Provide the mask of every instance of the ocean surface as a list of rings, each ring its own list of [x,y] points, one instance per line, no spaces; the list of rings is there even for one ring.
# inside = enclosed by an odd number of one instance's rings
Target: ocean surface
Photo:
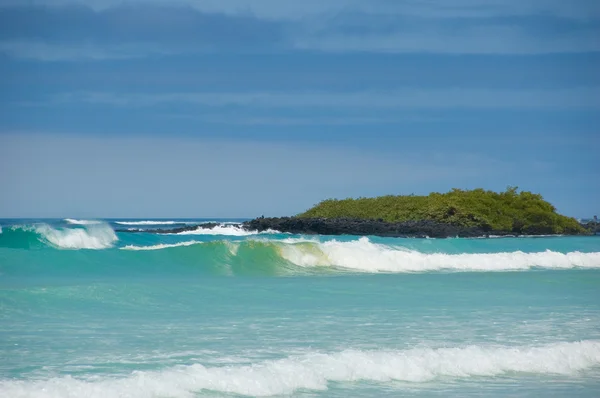
[[[240,229],[232,219],[228,225],[214,229],[201,228],[204,220],[0,220],[0,397],[226,397],[251,396],[350,397],[421,397],[476,396],[499,397],[600,397],[600,237],[540,237],[473,239],[402,239],[396,238],[303,236],[276,233],[253,234]],[[198,224],[198,229],[182,234],[148,233],[143,230]]]

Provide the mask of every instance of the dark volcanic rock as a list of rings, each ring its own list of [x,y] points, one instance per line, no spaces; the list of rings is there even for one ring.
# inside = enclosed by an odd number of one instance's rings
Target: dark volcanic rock
[[[286,233],[299,234],[344,235],[353,235],[362,236],[369,235],[385,237],[418,237],[423,238],[472,237],[495,236],[534,235],[545,235],[552,234],[551,230],[543,227],[537,228],[526,228],[519,231],[497,231],[481,227],[465,227],[428,220],[409,221],[397,223],[391,223],[381,220],[369,220],[345,218],[334,219],[285,217],[277,218],[267,218],[262,217],[244,222],[240,225],[244,230],[263,232],[269,230],[274,230]],[[140,232],[162,234],[173,234],[195,230],[199,228],[211,229],[224,224],[212,222],[207,224],[191,225],[168,229],[139,229],[135,230],[125,229],[117,230],[117,232]],[[592,234],[598,230],[598,223],[589,223],[583,226]]]
[[[369,220],[342,218],[338,219],[310,218],[285,217],[279,218],[261,218],[242,223],[245,230],[265,231],[269,229],[296,234],[348,235],[372,235],[386,237],[429,237],[433,238],[456,237],[477,237],[489,235],[509,235],[504,231],[492,231],[476,227],[464,227],[427,220],[411,221],[396,223],[391,223],[380,220]]]
[[[600,222],[592,221],[587,221],[589,222],[581,223],[581,225],[585,228],[592,234],[596,234],[596,235],[600,234]]]

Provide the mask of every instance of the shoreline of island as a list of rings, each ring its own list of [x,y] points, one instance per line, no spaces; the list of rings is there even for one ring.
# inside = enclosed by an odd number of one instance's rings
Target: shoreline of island
[[[260,217],[237,224],[213,222],[185,226],[174,228],[148,229],[117,229],[116,232],[129,233],[177,234],[197,232],[199,230],[212,230],[216,228],[237,227],[250,234],[255,233],[285,233],[299,235],[326,235],[337,236],[341,235],[390,237],[403,238],[480,238],[520,237],[577,236],[592,236],[600,231],[600,225],[592,222],[579,224],[586,230],[580,233],[555,233],[543,228],[536,230],[529,230],[518,233],[513,231],[484,229],[479,227],[465,227],[426,220],[410,221],[398,223],[391,223],[377,220],[308,218],[290,217]]]
[[[559,214],[554,206],[539,194],[526,191],[519,191],[518,187],[509,186],[501,193],[480,188],[469,190],[453,189],[445,193],[432,192],[428,195],[393,195],[340,199],[326,199],[302,213],[292,217],[257,218],[243,223],[243,228],[249,231],[263,232],[273,230],[295,234],[346,235],[393,237],[447,238],[458,237],[473,238],[478,237],[580,235],[593,235],[598,233],[598,221],[583,225],[574,218]]]
[[[240,223],[238,228],[247,233],[277,232],[304,235],[340,235],[427,238],[447,238],[460,237],[469,238],[515,236],[575,236],[596,235],[600,230],[597,219],[584,224],[573,218],[559,214],[554,206],[538,194],[526,191],[518,191],[518,187],[509,187],[503,192],[486,191],[480,188],[471,190],[454,189],[445,193],[433,192],[426,196],[408,195],[391,195],[368,198],[326,199],[301,214],[289,217],[260,217]],[[170,229],[140,230],[139,232],[174,234],[230,227],[232,225],[213,222],[207,224],[184,226]],[[133,231],[116,231],[121,232],[137,232]]]

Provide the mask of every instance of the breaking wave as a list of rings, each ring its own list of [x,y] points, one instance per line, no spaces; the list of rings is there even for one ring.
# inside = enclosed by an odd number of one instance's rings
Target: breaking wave
[[[180,242],[172,244],[160,244],[149,246],[142,246],[128,245],[120,249],[124,250],[141,251],[145,251],[160,250],[169,248],[189,246],[198,244],[202,244],[206,242],[192,241],[187,241],[183,242]]]
[[[102,224],[102,222],[101,221],[93,220],[82,220],[66,218],[64,221],[70,224],[77,225],[91,225]]]
[[[126,225],[170,225],[191,224],[195,224],[199,222],[187,221],[157,221],[147,220],[145,221],[115,221],[115,224]]]
[[[313,352],[281,359],[241,365],[207,367],[200,364],[174,367],[159,371],[135,371],[130,376],[121,378],[96,378],[87,380],[79,379],[68,376],[34,381],[0,380],[0,395],[8,397],[32,396],[41,397],[110,397],[193,396],[198,393],[211,391],[220,393],[256,396],[290,395],[301,389],[317,391],[326,391],[330,382],[355,382],[366,381],[382,383],[398,381],[411,383],[415,385],[440,379],[451,380],[492,377],[502,375],[550,375],[576,376],[581,372],[600,366],[600,340],[585,340],[578,342],[561,342],[535,347],[481,346],[475,345],[453,348],[363,351],[359,350],[346,350],[334,353]]]
[[[198,242],[194,241],[148,246],[128,246],[122,249],[143,251],[168,249],[173,250],[190,250],[186,246],[195,246],[199,249],[189,253],[196,259],[208,261],[216,252],[220,252],[219,247],[225,248],[235,257],[245,256],[248,260],[252,259],[265,263],[292,265],[303,268],[328,267],[337,267],[359,272],[398,272],[463,271],[498,271],[527,270],[533,268],[565,269],[578,267],[585,268],[600,268],[600,252],[585,253],[581,252],[564,253],[549,251],[530,253],[520,252],[447,254],[441,253],[424,253],[400,247],[395,247],[372,243],[367,237],[348,242],[331,241],[325,242],[297,239],[273,240],[249,240],[233,242],[229,241]]]
[[[108,224],[97,222],[98,223],[79,224],[83,227],[77,228],[54,228],[46,224],[38,224],[30,226],[13,226],[5,229],[4,233],[0,237],[0,247],[23,248],[32,248],[47,245],[61,249],[104,249],[112,247],[118,239],[115,233]]]
[[[275,234],[280,233],[279,231],[269,230],[263,232],[253,231],[249,231],[244,229],[238,224],[229,224],[227,225],[218,225],[212,228],[208,228],[200,226],[196,229],[191,231],[186,231],[177,233],[177,235],[213,235],[236,236],[247,236],[261,234]]]

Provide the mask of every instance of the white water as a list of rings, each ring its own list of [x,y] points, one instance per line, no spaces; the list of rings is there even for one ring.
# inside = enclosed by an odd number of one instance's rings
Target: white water
[[[561,253],[547,250],[543,252],[527,253],[521,251],[493,253],[466,253],[460,254],[424,253],[404,248],[373,243],[364,237],[358,240],[346,242],[332,241],[322,242],[300,238],[289,238],[281,240],[261,239],[244,240],[238,242],[218,241],[236,249],[229,252],[235,256],[240,245],[259,241],[262,245],[255,247],[258,251],[270,247],[278,252],[282,259],[301,267],[314,267],[335,266],[363,272],[417,272],[440,271],[508,271],[527,270],[535,267],[552,269],[585,268],[600,268],[600,252],[585,253],[581,252]],[[150,246],[141,246],[129,245],[121,249],[143,251],[167,249],[205,243],[193,240],[169,244],[158,244]]]
[[[118,239],[116,235],[109,225],[102,223],[84,224],[85,228],[61,229],[56,229],[44,224],[36,225],[34,228],[35,232],[41,235],[41,237],[49,243],[58,248],[67,249],[105,249],[111,247]]]
[[[77,225],[91,225],[102,224],[102,222],[101,221],[93,220],[82,220],[66,218],[64,221],[70,224]]]
[[[192,241],[186,241],[184,242],[180,242],[173,244],[160,244],[149,246],[142,246],[128,245],[121,248],[121,250],[144,251],[160,250],[165,249],[172,248],[176,247],[189,246],[197,244],[203,244],[206,242]]]
[[[573,376],[582,371],[600,366],[600,341],[587,340],[579,342],[561,342],[537,347],[525,346],[518,347],[472,346],[453,348],[367,351],[351,350],[328,354],[315,352],[247,365],[212,367],[206,367],[200,364],[174,367],[159,371],[137,371],[124,378],[95,378],[87,380],[76,379],[69,376],[32,381],[0,380],[0,396],[16,398],[27,397],[45,398],[68,397],[108,398],[117,397],[193,397],[198,392],[209,390],[225,393],[255,396],[266,396],[291,394],[300,389],[327,390],[329,381],[348,382],[371,381],[383,383],[394,381],[417,383],[431,382],[441,378],[448,379],[482,378],[515,373],[525,373],[531,375],[560,375]]]
[[[187,224],[195,224],[199,222],[187,221],[157,221],[147,220],[145,221],[115,221],[116,224],[125,225],[166,225]]]
[[[219,225],[212,228],[205,228],[201,226],[194,230],[177,233],[177,235],[214,235],[237,236],[246,236],[260,234],[275,234],[280,232],[271,230],[259,233],[258,231],[248,231],[244,229],[239,225],[230,224],[228,225]]]
[[[338,266],[366,272],[420,272],[442,270],[469,271],[491,271],[524,270],[534,267],[551,268],[571,268],[575,267],[592,268],[600,268],[600,252],[586,253],[578,252],[562,253],[550,251],[531,253],[520,252],[452,254],[436,253],[431,254],[373,243],[364,237],[358,240],[347,242],[331,241],[320,243],[310,243],[284,244],[280,246],[281,256],[293,264],[306,267],[321,266]]]

